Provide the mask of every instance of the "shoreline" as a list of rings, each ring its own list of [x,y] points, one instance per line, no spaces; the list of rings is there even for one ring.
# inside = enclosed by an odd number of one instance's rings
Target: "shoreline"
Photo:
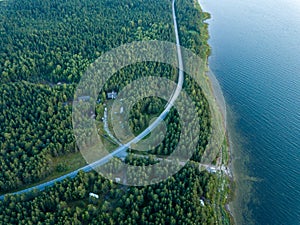
[[[211,70],[209,66],[208,60],[209,56],[207,58],[207,69],[206,73],[209,78],[209,81],[212,86],[211,87],[211,91],[217,102],[218,107],[220,107],[221,114],[223,115],[223,122],[225,126],[225,136],[228,158],[228,162],[226,165],[221,162],[220,167],[226,167],[225,174],[229,179],[230,180],[229,185],[229,192],[227,193],[229,196],[228,200],[226,201],[225,208],[228,213],[230,218],[233,222],[233,224],[236,224],[236,219],[234,210],[232,204],[234,200],[235,196],[235,187],[234,189],[236,176],[234,169],[233,162],[234,159],[233,156],[234,155],[233,150],[233,144],[230,130],[227,122],[228,120],[227,105],[225,100],[223,94],[221,87],[216,77]],[[224,105],[222,110],[222,108],[221,103],[219,103],[223,101]],[[216,92],[217,91],[220,93],[216,94]],[[222,100],[220,100],[220,96],[222,99]]]
[[[233,224],[237,224],[235,212],[233,205],[236,197],[236,191],[235,187],[236,181],[236,174],[234,168],[234,159],[233,157],[234,153],[233,146],[232,133],[227,122],[228,120],[228,115],[227,110],[228,106],[226,102],[223,94],[222,89],[216,77],[212,71],[209,66],[209,61],[210,53],[206,59],[206,66],[207,70],[205,73],[209,79],[209,82],[211,86],[211,90],[212,94],[216,100],[220,111],[223,117],[223,123],[225,127],[225,137],[228,157],[228,161],[226,165],[221,161],[220,163],[220,167],[226,167],[225,174],[229,179],[229,188],[228,197],[224,206],[229,216],[230,220]],[[206,13],[211,14],[206,11],[204,11],[202,6],[200,0],[197,0],[198,5],[202,13]],[[222,155],[222,149],[221,152]]]
[[[226,115],[224,119],[226,124],[226,141],[228,157],[228,162],[226,166],[229,170],[230,176],[226,175],[229,179],[229,187],[228,198],[227,198],[224,206],[232,224],[253,224],[251,219],[253,216],[251,211],[247,205],[252,197],[252,184],[244,180],[248,173],[248,171],[246,166],[249,159],[249,155],[243,149],[245,139],[237,132],[236,121],[236,116],[234,111],[231,107],[224,99],[225,104],[224,106],[226,110]],[[219,84],[218,80],[210,68],[209,63],[209,58],[211,55],[211,51],[206,59],[206,64],[207,69],[206,73],[212,75],[207,77],[214,79],[209,79],[213,89],[214,82]],[[210,23],[206,21],[212,19],[211,15],[208,10],[202,7],[201,0],[196,0],[201,13],[207,13],[211,16],[203,21],[210,27]],[[213,95],[218,99],[215,94],[213,91]],[[219,87],[221,91],[221,93],[223,88]],[[209,31],[207,27],[208,34],[209,36]],[[211,50],[212,46],[209,45]]]

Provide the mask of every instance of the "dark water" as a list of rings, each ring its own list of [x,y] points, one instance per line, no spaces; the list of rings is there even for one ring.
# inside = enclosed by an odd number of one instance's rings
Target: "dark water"
[[[236,173],[243,173],[238,184],[240,201],[244,198],[250,200],[248,204],[242,201],[242,206],[235,209],[237,217],[245,216],[243,224],[248,224],[250,220],[255,224],[271,224],[294,225],[300,224],[300,0],[245,0],[241,1],[227,0],[201,0],[202,9],[211,13],[212,19],[208,21],[211,38],[212,54],[210,58],[210,66],[221,84],[227,101],[234,114],[235,122],[235,131],[243,138],[242,149],[238,150],[242,156],[237,162]],[[241,169],[238,165],[243,159],[243,154],[250,157],[246,167],[247,171]],[[250,189],[246,190],[248,185],[252,186],[250,199],[247,193]],[[237,138],[233,138],[233,142],[237,142]],[[246,175],[253,179],[245,179]],[[248,216],[251,210],[252,217]]]

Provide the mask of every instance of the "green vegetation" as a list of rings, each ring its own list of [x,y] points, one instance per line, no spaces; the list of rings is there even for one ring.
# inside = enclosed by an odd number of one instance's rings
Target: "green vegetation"
[[[0,132],[0,161],[1,165],[0,186],[0,191],[5,191],[13,189],[23,184],[35,182],[45,177],[50,174],[56,169],[50,158],[76,151],[74,138],[72,132],[71,120],[70,116],[71,110],[71,106],[62,104],[72,97],[70,90],[62,86],[52,87],[41,85],[34,85],[23,81],[14,83],[2,84],[0,90],[1,97],[0,102],[1,106],[4,106],[0,119],[1,123]]]
[[[200,162],[201,156],[203,152],[208,141],[210,124],[208,104],[203,95],[200,88],[195,81],[190,78],[186,73],[185,75],[185,80],[183,90],[190,96],[194,103],[197,111],[197,116],[202,119],[198,122],[200,122],[199,127],[201,127],[199,135],[199,141],[197,147],[194,151],[194,155],[192,159],[195,161]],[[159,114],[162,110],[166,102],[160,99],[156,98],[146,98],[146,99],[136,104],[131,111],[131,114],[129,122],[131,126],[133,133],[137,134],[147,127],[151,118],[151,115]],[[181,128],[179,115],[175,109],[172,109],[165,119],[167,126],[167,132],[165,137],[162,143],[154,149],[149,151],[150,154],[161,155],[168,155],[174,150],[177,145],[180,135]],[[188,143],[192,142],[192,140],[187,140]]]
[[[116,2],[108,0],[100,1],[89,0],[85,2],[73,0],[63,1],[22,0],[18,1],[11,1],[0,7],[0,29],[1,35],[0,56],[0,80],[1,106],[3,106],[3,112],[0,117],[1,122],[0,143],[0,160],[2,168],[0,175],[0,194],[27,184],[41,180],[56,170],[56,166],[51,163],[51,158],[77,151],[72,133],[71,114],[71,106],[76,85],[87,66],[104,52],[121,44],[135,40],[150,39],[155,39],[167,40],[172,39],[172,16],[164,13],[171,10],[171,5],[164,3],[147,4],[141,1],[128,1]],[[131,77],[125,78],[133,71],[128,71],[118,83],[122,83]],[[157,6],[162,10],[158,17]],[[112,80],[111,84],[117,84],[118,80]]]
[[[174,41],[171,1],[167,0],[152,1],[138,0],[115,1],[111,0],[17,0],[0,3],[0,33],[1,37],[0,54],[0,104],[1,108],[0,147],[0,192],[5,193],[47,180],[82,166],[84,162],[77,149],[72,131],[71,113],[74,90],[87,66],[103,53],[124,43],[141,40],[159,40]],[[80,173],[73,179],[67,179],[40,193],[33,193],[17,196],[6,196],[4,201],[0,203],[0,224],[215,224],[218,219],[228,223],[228,215],[224,209],[228,188],[228,181],[224,181],[224,177],[199,171],[198,164],[210,133],[210,117],[207,102],[203,95],[200,87],[189,77],[185,75],[184,90],[190,95],[196,106],[201,128],[199,136],[199,142],[192,159],[180,172],[161,183],[144,187],[129,187],[116,184],[95,173]],[[177,15],[181,44],[190,49],[206,60],[209,52],[207,27],[203,20],[209,16],[201,12],[193,1],[176,0]],[[96,108],[96,118],[99,122],[99,132],[105,140],[101,119],[104,108],[105,92],[113,90],[119,91],[131,81],[144,76],[162,76],[177,81],[177,69],[161,63],[145,62],[129,66],[117,72],[99,93],[101,101]],[[130,122],[134,133],[139,133],[146,127],[152,117],[160,113],[165,102],[159,99],[148,98],[143,102],[136,104],[131,113]],[[170,154],[177,142],[180,131],[179,116],[175,109],[166,117],[167,135],[161,144],[147,153],[164,156]],[[130,153],[126,160],[129,164],[143,165],[155,162],[151,157],[136,157]],[[98,194],[100,198],[95,200],[88,197],[90,192]],[[114,146],[109,141],[104,141],[111,150]],[[201,205],[201,199],[206,206]]]
[[[0,67],[1,83],[12,81],[26,80],[36,82],[46,81],[55,83],[60,82],[77,83],[88,64],[92,62],[104,52],[128,42],[153,39],[162,40],[173,40],[172,18],[171,9],[171,4],[166,1],[157,1],[152,4],[141,0],[123,1],[102,0],[98,1],[93,0],[81,1],[77,0],[55,1],[45,0],[19,0],[17,1],[10,1],[0,7],[0,33],[1,37],[0,54]]]
[[[174,176],[159,184],[143,187],[127,187],[118,185],[107,180],[95,173],[80,173],[74,180],[66,180],[50,188],[46,191],[34,197],[34,193],[29,196],[13,196],[0,203],[1,214],[0,219],[4,224],[76,224],[186,224],[213,224],[217,217],[215,213],[214,206],[219,203],[214,201],[215,197],[219,195],[215,187],[216,178],[206,172],[201,173],[191,165],[188,165]],[[93,199],[88,197],[90,192],[99,194],[99,199]],[[200,199],[203,199],[205,206],[201,206]]]

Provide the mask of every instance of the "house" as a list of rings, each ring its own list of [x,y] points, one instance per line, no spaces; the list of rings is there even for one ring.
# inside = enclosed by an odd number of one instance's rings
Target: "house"
[[[120,109],[120,114],[122,114],[124,110],[123,105]]]
[[[120,183],[121,181],[122,180],[118,177],[116,177],[115,180],[115,182]]]
[[[207,170],[209,173],[216,173],[217,171],[215,167],[208,167]]]
[[[107,94],[107,98],[110,99],[115,99],[117,96],[117,92],[113,91],[112,92],[108,92]]]

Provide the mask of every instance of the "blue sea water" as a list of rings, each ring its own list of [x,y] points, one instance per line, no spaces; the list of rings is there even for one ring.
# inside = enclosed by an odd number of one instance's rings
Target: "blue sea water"
[[[237,217],[245,217],[238,223],[269,224],[296,225],[300,224],[300,0],[245,0],[241,1],[227,0],[200,0],[202,8],[211,14],[212,18],[208,20],[212,53],[209,59],[209,64],[212,71],[216,76],[220,83],[229,106],[232,110],[235,120],[234,129],[242,138],[233,138],[233,142],[243,141],[241,149],[233,149],[242,153],[237,161],[245,161],[247,171],[236,167],[236,173],[245,173],[240,176],[237,188],[239,192],[238,197],[242,203],[241,207],[233,208]],[[251,186],[251,195],[246,197],[247,193],[245,186]],[[243,159],[243,155],[249,157],[249,160]],[[241,201],[244,196],[248,201]],[[233,162],[238,165],[239,162]]]

